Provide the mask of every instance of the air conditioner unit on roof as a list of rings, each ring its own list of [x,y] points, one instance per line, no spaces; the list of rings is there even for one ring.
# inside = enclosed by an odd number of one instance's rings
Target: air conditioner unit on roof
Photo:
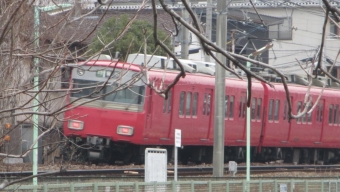
[[[147,64],[148,68],[155,68],[166,69],[164,68],[178,70],[180,69],[172,58],[168,59],[168,58],[164,56],[150,55],[145,55],[145,57],[144,58],[144,54],[129,54],[127,61],[129,63],[136,64],[144,66]],[[197,71],[197,67],[195,63],[191,62],[189,61],[191,60],[183,60],[179,59],[185,71],[188,72],[192,73]]]

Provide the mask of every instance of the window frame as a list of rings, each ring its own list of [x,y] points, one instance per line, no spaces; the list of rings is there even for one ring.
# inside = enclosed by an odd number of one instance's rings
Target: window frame
[[[268,35],[270,39],[285,40],[291,40],[293,39],[292,22],[292,17],[284,17],[283,19],[282,17],[283,23],[275,25],[273,25],[269,26],[268,31],[269,34]]]

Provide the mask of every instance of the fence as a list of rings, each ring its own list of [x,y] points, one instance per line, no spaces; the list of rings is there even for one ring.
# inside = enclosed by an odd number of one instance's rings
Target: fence
[[[62,191],[103,192],[176,192],[180,191],[191,192],[270,192],[340,192],[340,179],[336,179],[334,180],[255,180],[248,182],[244,180],[222,181],[179,181],[144,183],[146,182],[106,182],[84,183],[53,184],[46,184],[34,186],[32,185],[13,185],[6,188],[5,190],[22,192],[25,191],[39,191],[48,192]]]

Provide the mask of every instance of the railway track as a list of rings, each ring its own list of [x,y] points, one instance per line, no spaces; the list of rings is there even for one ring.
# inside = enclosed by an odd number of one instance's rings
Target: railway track
[[[250,169],[252,174],[266,173],[281,172],[326,172],[324,171],[340,172],[340,165],[285,165],[281,166],[252,166]],[[57,176],[97,176],[101,175],[112,176],[144,176],[144,168],[123,168],[119,169],[102,169],[80,170],[67,170],[56,173],[50,175]],[[214,167],[208,166],[200,167],[196,166],[194,167],[178,167],[178,175],[185,176],[210,175],[211,175]],[[3,172],[0,174],[0,178],[17,177],[26,177],[32,175],[32,171],[26,171],[22,172]],[[237,171],[238,174],[246,172],[246,166],[238,166]],[[168,175],[172,175],[174,172],[174,168],[168,168]],[[39,171],[38,174],[47,174],[53,172],[47,171]],[[225,171],[227,174],[228,170],[228,166],[226,166]]]

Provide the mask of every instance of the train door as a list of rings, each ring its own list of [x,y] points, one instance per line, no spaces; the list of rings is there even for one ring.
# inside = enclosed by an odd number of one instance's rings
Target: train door
[[[149,100],[150,101],[147,114],[147,131],[146,131],[149,138],[150,139],[164,141],[169,141],[168,134],[170,126],[171,109],[172,99],[172,94],[173,93],[169,92],[168,99],[166,100],[155,92],[151,91],[150,93]]]
[[[237,143],[241,142],[245,142],[244,137],[245,139],[246,129],[246,119],[247,99],[247,92],[242,90],[240,94],[240,97],[238,98],[235,97],[235,101],[234,106],[235,104],[235,109],[234,120],[232,121],[227,121],[225,127],[226,125],[226,140],[231,140],[228,138],[232,138],[231,142],[235,142]],[[233,125],[232,126],[228,123],[232,123]]]
[[[199,139],[202,141],[208,140],[213,137],[213,132],[212,134],[213,128],[212,129],[213,108],[212,109],[213,101],[213,90],[211,89],[205,89],[203,97],[203,101],[202,114],[202,120],[201,130],[207,130],[206,134],[202,134],[205,135],[207,137]]]
[[[280,136],[282,136],[280,140],[281,143],[284,144],[288,144],[290,129],[291,131],[291,124],[288,119],[289,118],[288,109],[288,101],[285,99],[284,98],[283,109],[282,111],[281,109],[282,115],[279,115],[283,118],[282,119],[280,131]],[[291,96],[291,100],[293,103],[293,99]]]
[[[287,146],[289,143],[289,137],[291,129],[290,124],[288,120],[288,103],[286,99],[285,94],[281,94],[285,91],[282,89],[278,89],[276,90],[272,89],[264,96],[264,100],[263,121],[263,125],[261,133],[261,137],[260,146]],[[292,96],[291,99],[292,101]]]
[[[147,138],[150,136],[149,134],[151,130],[152,122],[152,104],[153,106],[152,100],[152,96],[153,92],[152,89],[149,89],[149,94],[147,95],[147,99],[145,100],[149,101],[145,104],[147,104],[146,117],[146,124],[145,129],[143,133],[143,136]]]
[[[181,129],[182,133],[182,137],[183,145],[193,144],[197,144],[198,141],[208,141],[208,133],[211,126],[212,108],[212,99],[213,95],[212,89],[205,89],[203,90],[197,89],[193,85],[188,86],[176,86],[176,92],[173,93],[173,108],[171,113],[170,122],[170,129],[168,129],[168,138],[173,138],[174,133],[174,129]]]
[[[229,133],[227,134],[233,134],[234,136],[232,137],[236,139],[236,142],[245,142],[246,128],[246,119],[247,101],[247,95],[246,91],[241,91],[238,103],[236,103],[236,107],[238,108],[238,114],[234,114],[239,118],[236,119],[238,123],[233,127],[235,129],[227,132]]]
[[[316,111],[315,115],[316,115],[315,119],[316,123],[315,121],[316,126],[313,126],[315,130],[314,131],[320,136],[318,141],[314,141],[314,144],[321,144],[322,141],[323,143],[323,136],[325,131],[324,128],[324,124],[327,123],[327,120],[324,120],[325,108],[325,101],[324,99],[320,99],[317,106],[316,107]]]
[[[291,121],[291,126],[289,136],[289,141],[290,145],[313,146],[316,144],[320,144],[320,136],[322,133],[323,128],[324,104],[325,100],[321,99],[315,109],[309,114],[308,113],[303,115],[298,118]],[[304,103],[304,98],[301,94],[300,98],[299,96],[294,97],[293,113],[298,114],[305,110],[309,111],[312,109],[313,103],[307,106]]]

